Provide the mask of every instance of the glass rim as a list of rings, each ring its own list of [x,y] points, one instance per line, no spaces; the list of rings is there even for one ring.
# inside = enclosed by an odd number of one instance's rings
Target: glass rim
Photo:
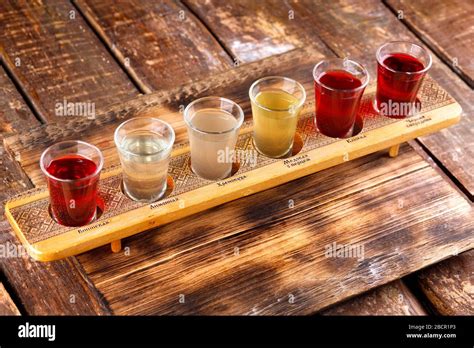
[[[324,59],[319,62],[314,66],[313,71],[313,80],[323,86],[327,89],[332,91],[343,92],[352,92],[357,91],[361,89],[363,89],[368,85],[370,78],[370,76],[366,68],[361,64],[351,59],[345,58],[331,58],[329,59]],[[339,89],[331,87],[321,82],[319,78],[316,78],[316,70],[322,63],[329,62],[337,62],[343,61],[347,61],[361,68],[363,73],[366,77],[366,81],[359,86],[354,88],[348,89]]]
[[[208,134],[217,135],[230,133],[240,128],[243,123],[244,119],[244,113],[242,109],[239,104],[227,98],[215,96],[209,96],[203,97],[197,99],[193,101],[187,105],[184,111],[184,120],[187,126],[193,130],[199,133],[204,134]],[[205,131],[195,127],[192,123],[188,116],[189,116],[190,110],[195,104],[205,101],[209,101],[210,100],[217,100],[224,101],[233,105],[237,107],[238,112],[238,116],[236,125],[232,128],[228,130],[222,131]]]
[[[104,162],[104,158],[102,152],[96,146],[86,142],[79,140],[66,140],[54,144],[45,149],[42,154],[40,158],[40,167],[42,171],[47,177],[56,181],[63,182],[79,182],[87,180],[92,178],[98,175],[101,171],[103,167]],[[95,171],[91,174],[83,178],[77,179],[62,179],[57,177],[53,175],[47,171],[44,165],[44,158],[48,152],[52,150],[56,146],[67,144],[68,143],[81,144],[91,148],[98,154],[99,158],[99,163]],[[83,155],[83,157],[93,160],[89,158]]]
[[[376,56],[377,62],[383,66],[386,69],[392,72],[397,73],[410,75],[414,75],[426,73],[430,68],[432,64],[432,59],[431,55],[428,51],[428,50],[421,46],[415,43],[408,41],[391,41],[382,45],[378,48],[376,52]],[[396,70],[391,68],[384,64],[384,63],[381,59],[381,53],[380,55],[381,50],[391,44],[407,44],[415,46],[421,49],[421,51],[425,53],[428,57],[428,63],[425,67],[425,68],[419,71],[413,72],[408,72]],[[406,52],[402,52],[400,53],[404,53]]]
[[[127,155],[143,157],[148,156],[154,156],[167,151],[171,149],[174,144],[175,140],[175,134],[174,130],[170,124],[160,119],[153,117],[133,117],[123,122],[118,126],[114,132],[114,142],[117,148],[120,151],[127,154]],[[118,133],[121,128],[129,123],[139,120],[149,120],[160,123],[170,130],[171,138],[167,146],[160,150],[156,152],[150,154],[144,155],[134,153],[123,148],[119,145],[118,138]]]
[[[295,80],[287,77],[272,75],[273,76],[268,76],[260,78],[253,82],[249,89],[249,96],[252,102],[254,103],[259,107],[267,111],[276,112],[283,112],[288,111],[302,107],[302,106],[306,100],[306,93],[305,89],[302,84]],[[262,82],[271,79],[278,79],[288,81],[295,83],[302,92],[302,97],[296,106],[291,106],[287,108],[279,109],[275,109],[269,108],[265,106],[258,102],[252,94],[252,90],[256,87],[256,85]]]

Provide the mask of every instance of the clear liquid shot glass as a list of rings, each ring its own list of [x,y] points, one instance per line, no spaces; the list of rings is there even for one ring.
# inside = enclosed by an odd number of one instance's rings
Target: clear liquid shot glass
[[[167,123],[157,118],[145,117],[131,118],[123,123],[115,130],[114,139],[120,158],[123,174],[123,189],[125,194],[134,200],[147,203],[153,202],[161,198],[165,192],[167,187],[167,179],[170,154],[175,140],[175,134],[173,128]]]

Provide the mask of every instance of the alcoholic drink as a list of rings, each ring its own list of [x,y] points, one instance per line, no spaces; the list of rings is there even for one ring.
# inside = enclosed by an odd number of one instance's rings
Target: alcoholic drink
[[[47,178],[50,197],[50,211],[53,217],[58,223],[68,226],[81,226],[89,223],[96,217],[97,203],[97,196],[99,177],[103,162],[102,156],[99,150],[95,147],[86,143],[75,141],[69,141],[56,144],[47,149],[41,157],[40,165]]]
[[[298,117],[304,103],[306,96],[303,86],[294,80],[283,77],[267,77],[254,82],[250,89],[249,93],[251,101],[253,121],[253,139],[255,148],[261,153],[268,157],[277,158],[284,157],[291,153],[292,149],[298,121]]]
[[[357,115],[360,107],[360,103],[365,87],[368,82],[368,74],[363,66],[353,61],[340,59],[333,59],[331,60],[323,61],[316,65],[314,71],[315,103],[315,116],[316,126],[320,133],[327,136],[335,138],[346,138],[352,136]]]

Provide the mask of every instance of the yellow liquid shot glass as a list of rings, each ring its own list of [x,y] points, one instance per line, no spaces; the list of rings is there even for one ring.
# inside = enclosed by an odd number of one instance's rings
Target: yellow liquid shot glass
[[[299,115],[306,97],[304,89],[298,82],[284,77],[269,77],[258,80],[254,83],[249,91],[252,108],[254,130],[253,135],[254,145],[259,152],[268,157],[277,158],[283,157],[289,154],[292,150]]]

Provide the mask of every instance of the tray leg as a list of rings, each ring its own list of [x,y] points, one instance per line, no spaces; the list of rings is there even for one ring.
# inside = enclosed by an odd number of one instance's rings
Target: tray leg
[[[122,249],[121,240],[119,239],[120,240],[113,241],[111,244],[111,248],[112,252],[116,253],[121,251]]]
[[[390,157],[394,157],[398,156],[400,144],[396,144],[398,145],[395,145],[389,148],[389,155]]]

